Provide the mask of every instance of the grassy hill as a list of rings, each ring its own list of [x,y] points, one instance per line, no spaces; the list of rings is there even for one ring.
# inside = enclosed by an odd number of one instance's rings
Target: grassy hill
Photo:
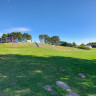
[[[48,48],[60,50],[67,50],[65,49],[69,50],[67,49],[71,50],[74,50],[74,48],[70,47],[65,47],[59,46],[55,46],[48,44],[46,44],[38,43],[40,47],[44,48]],[[14,47],[38,47],[34,44],[36,43],[14,43]],[[1,42],[0,47],[5,47],[3,46],[8,47],[12,47],[12,43],[2,43]]]
[[[56,85],[56,81],[61,81],[66,83],[70,86],[73,91],[81,95],[82,96],[96,96],[96,49],[94,48],[90,50],[85,50],[74,48],[58,46],[54,46],[45,44],[39,44],[40,48],[37,48],[35,44],[33,43],[22,43],[24,44],[18,43],[20,44],[15,43],[13,48],[10,43],[7,44],[0,44],[0,96],[53,96],[53,95],[46,91],[43,87],[46,85],[51,85],[53,89],[57,92],[54,96],[64,96],[68,96],[68,92],[65,90],[61,88]],[[84,73],[86,77],[87,78],[82,78],[84,79],[77,77],[78,73]],[[60,67],[64,68],[67,71],[63,72],[60,69]]]

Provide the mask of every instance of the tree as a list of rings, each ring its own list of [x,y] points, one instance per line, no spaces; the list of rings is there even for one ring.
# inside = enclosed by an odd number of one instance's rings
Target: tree
[[[73,47],[71,46],[75,45],[75,43],[73,44],[74,43],[69,43],[65,41],[61,41],[61,44],[59,45],[64,46]]]
[[[46,34],[42,35],[39,35],[39,39],[41,43],[45,43],[50,44],[51,42],[51,37],[50,37]]]
[[[22,33],[20,32],[10,32],[12,33],[8,34],[8,37],[11,42],[12,40],[12,36],[14,38],[14,42],[21,42],[22,40]]]
[[[46,34],[44,34],[44,43],[48,43],[47,42],[48,35]]]
[[[24,33],[23,35],[23,39],[31,40],[32,39],[31,35],[27,34],[29,33]]]
[[[7,34],[3,34],[1,40],[3,41],[1,42],[7,43],[8,41],[7,37],[8,39],[8,35]]]
[[[59,36],[52,36],[51,39],[51,43],[55,45],[60,45],[60,41]]]
[[[14,38],[14,42],[20,42],[24,40],[22,39],[31,40],[32,39],[31,35],[30,35],[27,33],[22,34],[21,32],[10,32],[12,33],[4,34],[3,34],[1,39],[0,42],[6,43],[11,42],[12,42],[12,36]]]
[[[17,36],[18,40],[20,40],[21,41],[23,36],[22,36],[21,32],[17,32]]]
[[[65,41],[61,41],[61,44],[59,45],[64,46],[68,46],[68,43]]]
[[[51,39],[46,33],[44,36],[44,43],[50,44],[51,43]]]
[[[88,45],[93,46],[91,47],[96,48],[96,42],[91,42],[86,45]]]
[[[77,46],[75,42],[74,43],[73,41],[72,46]]]
[[[50,44],[51,44],[51,37],[48,36],[46,39],[47,39],[47,43]]]
[[[73,46],[72,43],[68,43],[68,46],[71,47]]]
[[[79,46],[85,46],[85,44],[83,43]]]
[[[39,39],[41,43],[44,43],[44,35],[39,35]]]

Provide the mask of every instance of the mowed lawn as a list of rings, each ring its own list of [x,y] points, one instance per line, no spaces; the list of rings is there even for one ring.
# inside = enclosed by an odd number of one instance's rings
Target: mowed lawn
[[[21,46],[17,47],[5,46],[1,46],[0,49],[0,96],[68,96],[68,92],[65,90],[61,88],[56,85],[56,81],[60,81],[64,82],[70,86],[73,91],[81,95],[82,96],[96,96],[96,50],[95,48],[90,50],[85,50],[73,48],[67,48],[67,47],[61,50],[53,49],[51,47],[49,48],[42,47],[38,48],[34,46]],[[50,85],[57,93],[54,95],[51,94],[43,88],[46,85]],[[78,73],[82,73],[85,74],[86,78],[82,78],[84,79],[78,77]],[[60,69],[60,67],[64,68],[67,71],[63,72]]]

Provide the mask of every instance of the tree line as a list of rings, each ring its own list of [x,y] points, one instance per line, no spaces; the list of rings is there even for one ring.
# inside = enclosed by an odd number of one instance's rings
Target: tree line
[[[96,42],[91,42],[86,45],[90,45],[94,48],[96,48]]]
[[[96,42],[91,42],[86,44],[82,43],[80,46],[91,46],[92,48],[96,48]]]
[[[0,39],[0,43],[8,43],[12,42],[12,36],[14,38],[14,42],[18,43],[19,42],[26,42],[28,40],[32,40],[32,36],[31,35],[27,33],[23,33],[23,34],[20,32],[10,32],[12,33],[3,34]],[[41,34],[40,36],[39,34],[39,39],[41,43],[44,43],[54,45],[66,46],[71,47],[75,46],[76,48],[77,44],[75,42],[71,43],[65,41],[61,41],[59,37],[60,36],[53,36],[51,37],[46,34]],[[89,43],[85,45],[86,44],[82,44],[79,46],[84,46],[89,45],[93,47],[94,49],[96,46],[96,42],[93,42]]]
[[[44,34],[40,35],[39,34],[39,39],[41,43],[51,44],[58,45],[60,44],[60,41],[59,36],[53,36],[51,37],[45,34],[43,35]]]
[[[12,33],[3,34],[1,38],[0,39],[0,43],[7,43],[12,42],[12,36],[14,38],[14,42],[18,42],[16,43],[21,42],[26,42],[26,40],[31,40],[32,38],[30,34],[26,33],[22,34],[21,32],[10,32]]]
[[[51,37],[46,34],[41,34],[40,36],[39,34],[39,39],[41,43],[51,44],[54,45],[67,46],[72,47],[73,46],[77,46],[75,42],[71,43],[69,43],[65,41],[60,41],[60,40],[59,36],[53,36]]]
[[[70,42],[62,41],[60,40],[59,36],[53,36],[51,37],[46,34],[41,34],[40,36],[39,34],[39,39],[41,43],[44,43],[53,45],[57,45],[71,47],[78,47],[76,43],[75,42],[71,43]],[[87,47],[87,45],[91,46],[92,48],[96,48],[96,42],[93,42],[86,44],[83,43],[79,46],[83,47]]]

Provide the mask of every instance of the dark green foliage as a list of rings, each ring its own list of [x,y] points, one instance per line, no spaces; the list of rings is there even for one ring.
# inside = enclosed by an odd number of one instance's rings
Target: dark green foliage
[[[72,44],[73,46],[77,46],[77,45],[74,41]]]
[[[48,39],[50,38],[46,33],[44,36],[44,43],[48,43],[46,44],[50,43]]]
[[[92,49],[90,48],[84,45],[86,44],[82,43],[78,48],[88,50]]]
[[[88,50],[92,49],[86,46],[80,46],[77,48]]]
[[[60,43],[61,46],[66,46],[70,47],[77,46],[75,42],[71,43],[69,43],[65,41],[61,41],[61,45]]]
[[[39,35],[39,39],[41,43],[51,44],[56,45],[60,45],[60,41],[59,36],[53,36],[51,37],[46,34],[42,35]]]
[[[24,33],[23,35],[23,39],[27,39],[28,40],[32,39],[31,35],[27,34],[29,33]]]
[[[61,46],[68,46],[68,43],[65,41],[61,41]]]
[[[39,39],[41,43],[45,43],[50,44],[51,43],[51,39],[47,34],[41,35],[43,34],[39,35]]]
[[[60,45],[60,41],[59,36],[52,36],[51,39],[51,43],[54,45]]]
[[[26,39],[28,40],[32,39],[31,35],[30,35],[27,33],[22,34],[21,32],[10,32],[12,33],[3,34],[1,39],[0,42],[1,43],[5,43],[12,42],[12,36],[14,38],[14,42],[21,42]]]
[[[7,37],[8,39],[8,35],[7,34],[3,34],[1,39],[3,43],[4,42],[7,43],[8,42]]]
[[[96,42],[92,42],[87,44],[88,45],[90,45],[94,48],[96,48]]]
[[[60,40],[59,36],[53,36],[51,37],[45,34],[43,35],[42,33],[40,36],[39,34],[39,39],[41,43],[43,43],[55,45],[68,46],[70,47],[77,46],[75,42],[71,43],[69,43],[65,41],[60,41]]]
[[[41,43],[44,43],[44,35],[39,35],[39,39]]]
[[[13,37],[14,39],[18,39],[20,42],[22,40],[22,36],[21,32],[13,32],[9,34],[9,38]]]
[[[51,37],[47,36],[46,40],[47,38],[47,43],[50,44],[51,42]]]
[[[83,43],[79,46],[85,46],[85,44]]]
[[[68,43],[68,46],[71,47],[73,46],[72,43]]]

